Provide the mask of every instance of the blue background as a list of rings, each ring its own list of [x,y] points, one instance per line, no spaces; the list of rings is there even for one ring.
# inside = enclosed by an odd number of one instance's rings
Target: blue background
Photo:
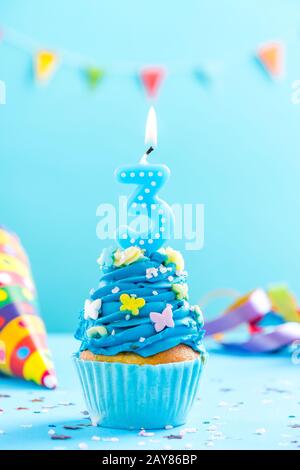
[[[300,76],[300,6],[298,0],[229,0],[149,1],[46,0],[8,0],[0,3],[0,23],[37,39],[42,46],[73,51],[95,59],[96,63],[107,68],[108,75],[94,93],[87,87],[81,71],[63,64],[47,87],[38,87],[33,83],[31,57],[23,51],[3,43],[0,47],[0,77],[7,85],[7,104],[0,107],[0,147],[1,175],[0,196],[1,222],[13,228],[21,237],[29,253],[39,291],[43,314],[50,331],[72,331],[75,327],[77,314],[91,286],[96,284],[98,271],[95,261],[105,244],[96,238],[96,208],[100,202],[116,202],[121,188],[113,179],[114,168],[125,163],[134,163],[144,150],[143,139],[145,119],[149,104],[134,78],[134,72],[147,63],[164,64],[170,72],[156,104],[159,122],[159,147],[152,161],[164,161],[172,169],[172,178],[161,194],[167,202],[205,203],[205,246],[201,252],[185,252],[190,278],[191,297],[195,302],[208,291],[217,287],[231,287],[242,291],[274,281],[286,280],[300,294],[299,238],[300,233],[299,136],[300,107],[291,104],[291,83]],[[274,83],[268,79],[253,60],[256,45],[272,39],[283,39],[287,48],[287,75],[285,81]],[[206,62],[217,69],[213,85],[205,88],[193,77],[192,68]]]

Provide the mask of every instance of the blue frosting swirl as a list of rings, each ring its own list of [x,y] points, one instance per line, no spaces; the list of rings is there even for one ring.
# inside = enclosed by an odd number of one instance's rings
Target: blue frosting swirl
[[[97,319],[84,316],[84,308],[80,313],[80,320],[78,328],[75,334],[75,338],[81,341],[80,351],[88,349],[95,354],[112,355],[122,352],[134,352],[145,357],[167,350],[180,344],[191,346],[195,351],[204,352],[204,348],[202,340],[204,334],[202,314],[197,307],[192,307],[175,288],[186,284],[187,273],[183,271],[178,272],[174,263],[167,263],[167,258],[165,254],[158,252],[152,253],[149,257],[145,256],[125,266],[115,267],[112,262],[112,251],[103,255],[102,275],[98,288],[90,293],[90,303],[101,298],[101,306]],[[162,313],[168,305],[172,305],[173,326],[166,326],[160,331],[156,330],[155,325],[150,316],[150,312]],[[144,298],[144,304],[135,315],[129,310],[121,309],[122,305],[120,298],[124,293],[133,298]],[[90,331],[98,331],[105,331],[104,335],[98,334],[91,335]],[[155,271],[155,276],[146,275],[152,267]]]

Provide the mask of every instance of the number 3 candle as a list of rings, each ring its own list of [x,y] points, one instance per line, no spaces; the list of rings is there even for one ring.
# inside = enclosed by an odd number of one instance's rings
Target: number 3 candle
[[[117,240],[120,246],[124,249],[134,245],[139,246],[144,249],[149,254],[159,249],[164,244],[165,240],[171,237],[173,229],[173,214],[169,205],[156,195],[166,182],[170,174],[169,168],[163,164],[150,164],[148,161],[149,156],[154,149],[152,145],[142,157],[137,165],[131,166],[125,166],[117,169],[115,173],[117,179],[120,183],[137,185],[135,192],[129,197],[127,205],[127,218],[131,220],[131,224],[119,228],[117,235]],[[157,134],[157,125],[156,116],[153,106],[149,111],[146,126],[145,139],[145,143],[156,146]],[[141,230],[136,230],[138,225]]]

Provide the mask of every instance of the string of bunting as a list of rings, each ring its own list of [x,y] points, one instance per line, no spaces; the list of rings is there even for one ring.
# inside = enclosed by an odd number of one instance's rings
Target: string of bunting
[[[36,41],[12,29],[0,26],[0,42],[17,47],[28,53],[32,57],[34,76],[37,82],[41,84],[47,84],[57,71],[62,64],[66,64],[80,70],[83,74],[88,84],[92,89],[96,89],[101,83],[103,79],[107,74],[107,70],[103,67],[97,65],[95,61],[69,51],[59,50],[43,47]],[[283,78],[285,71],[285,49],[282,41],[270,41],[256,47],[253,56],[262,71],[273,80]],[[155,99],[163,83],[170,71],[165,67],[160,65],[152,66],[145,65],[134,74],[135,78],[137,74],[146,94],[150,98]],[[214,80],[215,76],[218,72],[212,64],[207,63],[195,67],[190,72],[202,86],[209,86]]]

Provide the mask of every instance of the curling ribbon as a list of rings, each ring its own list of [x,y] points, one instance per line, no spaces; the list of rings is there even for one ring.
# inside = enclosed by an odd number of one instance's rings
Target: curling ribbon
[[[46,333],[43,321],[39,315],[35,287],[31,275],[29,262],[26,254],[17,236],[0,226],[0,372],[8,375],[20,377],[33,381],[48,388],[56,388],[56,378],[53,364],[50,358],[50,353],[46,341]]]
[[[270,289],[273,292],[271,296],[262,289],[256,289],[235,301],[223,315],[211,321],[205,323],[206,336],[213,336],[220,341],[222,345],[228,348],[242,351],[255,353],[270,352],[276,351],[286,346],[292,345],[294,341],[300,340],[300,314],[297,322],[285,321],[284,314],[281,314],[279,303],[276,303],[276,298],[281,300],[281,304],[286,308],[287,302],[283,303],[282,299],[292,298],[292,294],[289,293],[288,289],[281,286],[275,286]],[[228,332],[243,324],[247,324],[250,332],[250,338],[243,342],[229,342],[223,341],[224,333]]]

